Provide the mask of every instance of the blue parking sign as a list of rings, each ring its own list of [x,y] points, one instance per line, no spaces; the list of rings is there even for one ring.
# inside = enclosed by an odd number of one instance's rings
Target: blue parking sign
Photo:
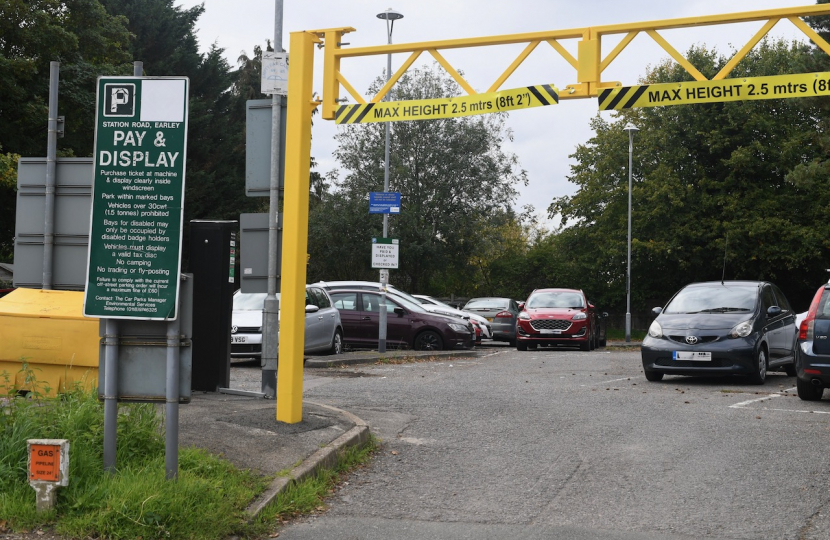
[[[369,214],[399,214],[401,206],[401,197],[400,193],[392,192],[370,192],[369,209]]]

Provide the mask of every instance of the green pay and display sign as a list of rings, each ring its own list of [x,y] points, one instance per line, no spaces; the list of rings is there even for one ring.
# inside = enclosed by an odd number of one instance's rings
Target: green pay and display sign
[[[94,170],[88,264],[83,315],[97,317],[160,320],[176,319],[177,315],[185,177],[189,79],[185,77],[100,77],[97,89]]]

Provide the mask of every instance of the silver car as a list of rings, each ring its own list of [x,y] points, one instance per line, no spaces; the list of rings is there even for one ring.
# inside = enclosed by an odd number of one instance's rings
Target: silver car
[[[486,318],[491,324],[493,339],[496,341],[506,341],[515,346],[517,318],[520,310],[516,301],[509,298],[495,297],[472,298],[463,306],[463,311],[477,314]]]
[[[341,354],[343,350],[343,331],[339,310],[335,309],[327,292],[318,286],[307,286],[306,291],[305,326],[304,353],[313,353],[326,352],[332,354]],[[239,290],[234,293],[231,336],[231,358],[259,358],[262,354],[262,327],[265,293],[243,293]]]

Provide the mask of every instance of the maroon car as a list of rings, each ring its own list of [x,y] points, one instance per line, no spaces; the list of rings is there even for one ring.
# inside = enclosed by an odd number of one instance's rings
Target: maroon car
[[[457,318],[430,313],[418,304],[413,303],[402,297],[389,293],[385,299],[387,310],[387,348],[402,348],[424,350],[449,350],[459,348],[469,349],[473,347],[475,333],[469,321]],[[378,344],[381,292],[358,289],[336,289],[329,292],[335,307],[339,309],[344,335],[344,341],[347,346],[359,348],[376,348]]]
[[[605,344],[606,339],[605,335],[604,314],[598,314],[582,291],[575,289],[551,288],[534,290],[525,303],[517,321],[516,344],[518,350],[534,349],[540,345],[554,345],[577,346],[584,352]]]

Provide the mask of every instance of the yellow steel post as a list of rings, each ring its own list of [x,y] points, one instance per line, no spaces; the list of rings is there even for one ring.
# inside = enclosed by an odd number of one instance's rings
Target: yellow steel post
[[[316,35],[308,32],[292,32],[290,36],[290,55],[286,131],[284,217],[281,279],[279,361],[278,367],[276,420],[288,423],[302,422],[304,322],[308,224],[310,160],[312,113],[315,105],[312,101],[314,43],[320,41]]]

